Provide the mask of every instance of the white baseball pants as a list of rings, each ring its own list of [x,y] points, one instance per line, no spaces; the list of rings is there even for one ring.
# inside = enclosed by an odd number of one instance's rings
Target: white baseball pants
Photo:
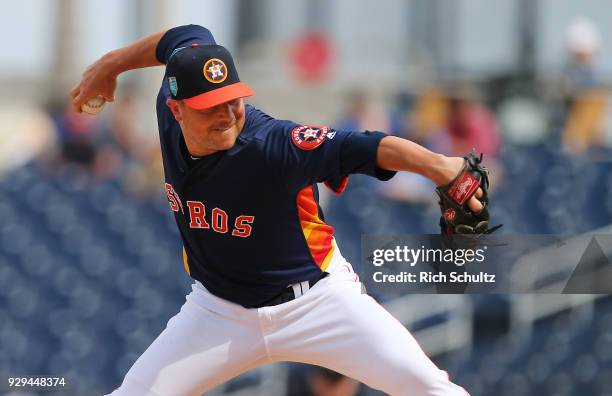
[[[424,353],[408,330],[371,297],[361,292],[361,285],[356,275],[347,265],[346,270],[333,273],[320,281],[299,298],[277,306],[248,309],[212,295],[199,282],[195,283],[179,313],[169,320],[166,328],[129,370],[121,386],[110,396],[198,396],[218,385],[242,373],[268,363],[279,361],[291,361],[307,363],[326,367],[392,395],[431,396],[464,396],[469,394],[462,388],[452,383],[445,372],[437,368]]]

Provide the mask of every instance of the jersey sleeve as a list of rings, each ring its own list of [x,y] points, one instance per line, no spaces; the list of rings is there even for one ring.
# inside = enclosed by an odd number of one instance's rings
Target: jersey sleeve
[[[381,139],[387,135],[381,132],[372,131],[360,132],[337,130],[322,126],[310,126],[300,125],[287,121],[278,121],[278,125],[266,140],[265,150],[273,168],[278,170],[283,181],[291,192],[296,192],[313,183],[339,180],[351,174],[365,174],[384,181],[394,176],[396,172],[379,168],[376,164],[377,150]]]
[[[181,48],[192,44],[207,45],[214,45],[216,43],[212,34],[209,30],[201,26],[192,24],[175,27],[167,31],[160,40],[156,48],[156,56],[159,62],[166,64],[175,51]]]

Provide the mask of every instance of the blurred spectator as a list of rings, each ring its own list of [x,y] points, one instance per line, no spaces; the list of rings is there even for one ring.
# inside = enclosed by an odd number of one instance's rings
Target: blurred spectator
[[[97,149],[95,143],[95,135],[97,131],[98,118],[82,113],[76,113],[68,103],[64,108],[62,112],[54,116],[60,143],[61,155],[61,159],[66,162],[80,165],[89,170],[93,170]]]
[[[421,92],[413,111],[410,113],[407,127],[410,131],[409,138],[434,150],[444,153],[450,153],[450,139],[446,133],[447,127],[449,108],[449,101],[447,95],[440,89],[436,87],[429,87]]]
[[[363,393],[359,390],[363,390],[359,382],[329,369],[317,366],[294,365],[290,375],[290,379],[288,389],[287,396],[356,396]]]
[[[354,91],[349,93],[347,101],[348,107],[345,113],[337,124],[338,129],[358,131],[373,130],[394,134],[390,131],[391,123],[387,111],[383,108],[369,101],[364,92],[358,91]]]
[[[565,105],[567,113],[562,139],[565,148],[571,152],[578,154],[585,152],[591,145],[600,145],[602,141],[602,133],[606,109],[608,105],[608,92],[603,86],[603,80],[599,71],[597,63],[601,39],[598,28],[591,20],[585,17],[576,17],[567,29],[567,45],[568,57],[567,64],[564,70],[562,87],[565,98]]]
[[[479,152],[482,152],[488,159],[495,158],[499,152],[501,141],[494,114],[486,106],[481,100],[479,92],[473,86],[464,86],[452,92],[449,107],[448,133],[452,143],[452,154],[462,156],[474,148]]]
[[[566,93],[571,97],[575,92],[587,89],[599,87],[601,84],[601,77],[600,73],[597,69],[597,59],[601,41],[599,30],[592,20],[588,18],[580,16],[575,18],[568,27],[566,32],[567,62],[564,71]]]
[[[407,92],[399,92],[394,98],[392,107],[389,113],[389,122],[390,126],[389,133],[393,135],[414,140],[413,133],[410,122],[410,117],[413,111],[417,98],[414,94]]]
[[[608,91],[601,89],[590,89],[577,93],[574,97],[566,120],[563,135],[563,145],[569,151],[576,154],[584,153],[589,147],[602,145],[603,137],[603,130],[607,106],[608,106]]]
[[[360,386],[358,382],[341,374],[335,372],[324,368],[317,368],[308,379],[308,383],[312,396],[356,396]]]

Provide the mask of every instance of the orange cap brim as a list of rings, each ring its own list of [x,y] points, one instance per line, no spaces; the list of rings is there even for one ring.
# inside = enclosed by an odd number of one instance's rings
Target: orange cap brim
[[[196,110],[201,110],[209,108],[234,99],[246,97],[254,95],[254,91],[243,83],[241,81],[233,84],[222,87],[190,98],[184,99],[186,105]]]

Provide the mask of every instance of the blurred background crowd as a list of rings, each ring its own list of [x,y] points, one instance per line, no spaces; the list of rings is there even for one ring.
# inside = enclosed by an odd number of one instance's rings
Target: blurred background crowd
[[[378,130],[404,137],[447,155],[463,155],[475,146],[492,171],[492,216],[506,234],[609,234],[612,230],[612,104],[609,91],[612,75],[612,5],[606,0],[453,0],[388,0],[381,2],[338,0],[201,0],[110,0],[103,2],[70,0],[24,1],[3,4],[0,31],[5,39],[0,56],[0,219],[0,374],[63,374],[71,386],[57,395],[90,395],[109,392],[182,304],[190,281],[182,269],[179,238],[162,189],[163,177],[154,106],[163,69],[131,72],[120,78],[116,100],[95,117],[72,112],[67,94],[87,66],[109,50],[123,46],[147,34],[181,24],[194,23],[207,27],[235,56],[242,79],[257,91],[249,101],[275,117],[351,130]],[[526,320],[515,308],[525,303],[524,296],[462,296],[380,297],[420,339],[433,358],[473,395],[612,395],[612,299],[605,295],[575,298],[559,303],[530,300],[529,305],[547,308]],[[347,191],[340,198],[325,193],[322,204],[345,257],[359,269],[361,234],[436,233],[439,214],[431,182],[413,174],[399,174],[387,183],[352,175]],[[370,395],[378,393],[326,369],[290,364],[278,364],[245,375],[210,393],[217,395]],[[430,316],[411,314],[424,308]]]

